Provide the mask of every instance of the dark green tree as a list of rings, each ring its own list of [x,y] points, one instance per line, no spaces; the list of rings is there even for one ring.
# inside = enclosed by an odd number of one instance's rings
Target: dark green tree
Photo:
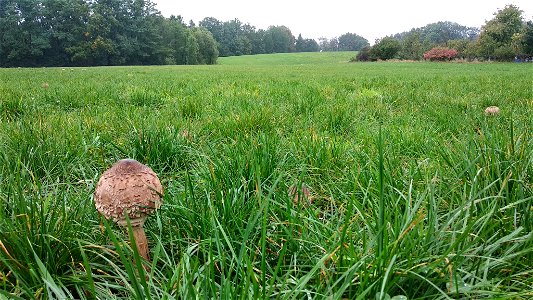
[[[295,47],[295,52],[315,52],[319,51],[319,46],[317,42],[313,39],[304,39],[301,34],[299,34],[297,40],[296,38]]]
[[[305,42],[301,34],[299,34],[298,37],[295,42],[295,51],[298,52],[304,52],[303,50]]]
[[[248,36],[252,45],[252,54],[259,54],[266,53],[265,46],[266,48],[265,41],[265,35],[266,31],[262,29],[260,29],[256,31],[255,30],[248,33]]]
[[[65,49],[66,52],[70,55],[70,59],[73,64],[82,66],[103,65],[110,65],[112,60],[116,61],[117,53],[116,46],[112,38],[111,32],[113,23],[116,23],[116,19],[110,17],[107,11],[103,13],[99,11],[93,11],[93,15],[90,15],[84,32],[77,43],[74,45]]]
[[[215,39],[221,39],[223,33],[222,22],[212,17],[207,17],[205,18],[199,22],[199,26],[202,27],[206,28],[207,30],[211,32]]]
[[[41,1],[31,0],[0,0],[0,66],[37,66],[44,65],[46,61],[45,51],[51,47],[49,39],[49,33],[44,16],[44,7]]]
[[[187,28],[180,17],[163,18],[152,0],[0,0],[0,66],[54,66],[77,65],[81,66],[104,65],[135,65],[215,63],[218,56],[216,46],[212,35],[206,31],[195,27]],[[251,46],[247,39],[237,39],[236,48],[250,52]]]
[[[376,59],[371,56],[371,52],[372,48],[373,47],[367,46],[358,51],[358,52],[355,58],[352,58],[351,61],[360,61],[364,62],[371,61],[375,61]]]
[[[187,33],[186,48],[186,64],[192,65],[196,65],[199,61],[198,60],[200,56],[199,47],[199,45],[193,32],[189,30]]]
[[[72,64],[71,57],[67,50],[72,47],[77,45],[82,40],[87,29],[87,25],[90,14],[90,8],[88,2],[81,0],[42,0],[43,10],[43,19],[46,27],[49,33],[48,35],[50,47],[45,51],[46,65],[61,66]]]
[[[123,20],[120,26],[116,41],[118,50],[125,59],[125,64],[133,65],[156,64],[163,64],[162,53],[164,52],[160,47],[162,44],[162,37],[160,33],[160,29],[162,21],[159,11],[155,8],[155,4],[148,0],[131,0],[124,1],[119,12],[119,18]]]
[[[179,16],[172,16],[164,21],[161,32],[164,45],[168,50],[165,60],[165,64],[177,64],[182,65],[187,63],[187,50],[186,46],[188,34],[189,30],[183,22],[182,18]]]
[[[242,42],[244,51],[243,54],[257,54],[264,53],[264,47],[262,41],[262,36],[258,30],[257,32],[255,27],[247,23],[242,25],[241,29],[243,34],[246,39]]]
[[[320,49],[318,43],[313,39],[305,39],[304,42],[305,42],[304,47],[304,52],[318,52]]]
[[[513,48],[513,36],[520,33],[523,29],[524,24],[522,17],[522,11],[517,7],[513,5],[508,5],[503,9],[499,10],[495,14],[494,18],[486,22],[486,24],[482,27],[481,32],[476,44],[477,51],[477,55],[485,59],[508,60],[512,60],[517,54],[517,49]]]
[[[401,48],[398,55],[400,59],[411,60],[418,60],[422,59],[424,52],[430,49],[430,46],[424,44],[421,40],[419,32],[414,32],[407,35],[400,41],[401,45]],[[430,44],[426,42],[425,44]]]
[[[479,34],[479,29],[472,27],[467,27],[454,22],[445,21],[441,22],[431,23],[419,28],[414,28],[409,31],[400,33],[393,35],[394,38],[399,40],[401,44],[401,49],[397,56],[402,59],[420,60],[425,52],[435,47],[450,47],[450,42],[455,45],[460,44],[463,49],[468,42],[474,40]],[[455,49],[459,51],[461,49]]]
[[[234,19],[223,23],[223,30],[224,34],[222,39],[221,44],[225,46],[222,48],[226,51],[223,56],[231,56],[247,54],[252,50],[247,49],[249,43],[246,37],[244,37],[242,30],[242,23],[238,19]]]
[[[371,60],[379,59],[382,60],[392,59],[397,55],[401,48],[400,42],[396,39],[392,37],[384,37],[376,42],[370,51]]]
[[[533,56],[533,21],[528,21],[525,25],[522,32],[521,36],[520,45],[522,54],[529,57]]]
[[[295,38],[292,34],[289,28],[285,26],[270,26],[266,32],[267,39],[270,38],[272,45],[269,53],[285,53],[294,52],[295,48]]]
[[[401,41],[408,39],[412,39],[413,35],[417,36],[421,43],[426,43],[429,47],[438,46],[443,46],[450,40],[459,40],[463,39],[470,40],[474,40],[479,34],[479,29],[474,27],[467,27],[454,22],[442,21],[441,22],[431,23],[419,28],[414,28],[409,31],[396,34],[393,37]]]
[[[352,33],[346,33],[338,37],[338,50],[341,51],[357,51],[367,46],[369,46],[369,41],[364,38],[356,34]]]
[[[206,28],[213,36],[217,43],[220,56],[228,56],[252,54],[253,50],[252,40],[256,40],[254,36],[255,28],[248,24],[243,24],[240,20],[236,19],[224,22],[219,21],[215,18],[209,17],[210,18],[205,18],[199,23],[200,27]]]
[[[218,51],[217,47],[216,42],[213,36],[207,29],[200,27],[201,28],[196,28],[192,30],[194,36],[198,46],[198,51],[197,64],[215,64],[217,60],[218,56]]]
[[[125,27],[128,27],[130,22],[126,6],[121,0],[98,0],[92,3],[91,8],[93,12],[89,21],[85,45],[81,45],[79,49],[89,49],[87,58],[90,63],[100,65],[124,65],[129,59],[128,55],[130,52],[127,48],[128,40]],[[80,57],[85,58],[82,54]]]
[[[262,53],[274,53],[274,44],[273,35],[272,35],[270,30],[264,30],[262,33],[262,40],[264,47],[264,52]]]

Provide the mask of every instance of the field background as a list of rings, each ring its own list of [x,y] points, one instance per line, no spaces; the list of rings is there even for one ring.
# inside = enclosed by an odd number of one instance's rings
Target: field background
[[[0,298],[17,299],[96,298],[100,299],[283,298],[349,298],[372,299],[499,298],[528,299],[533,297],[533,136],[533,74],[529,64],[396,62],[348,63],[354,52],[283,54],[220,58],[217,66],[191,66],[0,69]],[[118,159],[131,157],[154,168],[165,188],[164,206],[145,223],[152,258],[150,274],[133,262],[127,231],[102,221],[93,205],[92,196],[98,176]],[[294,203],[287,190],[292,185],[309,187],[312,202]],[[485,116],[483,110],[492,104],[502,108],[498,116]]]

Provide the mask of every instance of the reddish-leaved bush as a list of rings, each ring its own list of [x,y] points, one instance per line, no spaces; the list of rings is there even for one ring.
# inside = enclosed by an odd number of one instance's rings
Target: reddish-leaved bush
[[[454,59],[458,54],[457,50],[453,49],[454,48],[439,47],[435,47],[430,50],[426,52],[425,52],[423,56],[425,60],[436,61],[446,61]]]

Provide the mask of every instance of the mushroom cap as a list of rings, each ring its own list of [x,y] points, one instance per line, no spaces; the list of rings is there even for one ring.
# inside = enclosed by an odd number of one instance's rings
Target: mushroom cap
[[[485,114],[488,115],[495,115],[500,113],[500,108],[496,106],[490,106],[485,109]]]
[[[293,204],[297,204],[305,200],[309,203],[313,202],[313,199],[310,191],[307,185],[303,184],[301,185],[301,189],[298,189],[298,185],[294,184],[288,188],[288,194],[293,200]]]
[[[124,227],[127,223],[126,214],[129,218],[132,226],[143,226],[146,216],[161,206],[161,197],[163,193],[163,189],[159,179],[152,169],[132,159],[123,159],[116,163],[102,174],[97,184],[94,194],[94,198],[96,209],[108,219],[111,219]]]

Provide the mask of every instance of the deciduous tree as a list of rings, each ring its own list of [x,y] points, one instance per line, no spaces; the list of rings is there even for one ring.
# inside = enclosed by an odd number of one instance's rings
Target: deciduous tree
[[[266,35],[270,36],[272,43],[271,53],[285,53],[294,52],[295,48],[295,38],[292,34],[289,28],[285,26],[271,26],[266,30]]]
[[[533,21],[528,21],[524,27],[522,32],[520,44],[521,50],[524,56],[529,56],[529,57],[533,56]]]
[[[295,51],[298,52],[317,52],[319,49],[318,43],[313,39],[304,39],[300,33],[298,37],[296,40],[295,47]]]
[[[392,37],[386,37],[377,41],[375,45],[371,48],[370,55],[373,59],[385,60],[394,58],[400,50],[401,46],[400,42],[396,39]]]
[[[2,0],[0,3],[0,65],[5,66],[38,66],[44,64],[45,60],[45,51],[50,48],[49,34],[44,17],[44,7],[40,1],[30,0]]]
[[[346,33],[338,37],[338,50],[341,51],[357,51],[367,46],[369,46],[369,41],[364,38],[356,34],[352,33]]]
[[[516,53],[512,46],[513,36],[514,35],[522,31],[524,24],[522,17],[522,11],[517,7],[513,5],[509,5],[495,13],[495,17],[487,22],[482,28],[479,38],[476,42],[477,46],[478,56],[486,59],[509,60],[520,53]]]
[[[202,64],[215,64],[218,57],[218,51],[216,43],[211,33],[207,29],[199,27],[201,28],[196,28],[192,31],[195,37],[195,39],[198,45],[198,54],[197,63]]]

